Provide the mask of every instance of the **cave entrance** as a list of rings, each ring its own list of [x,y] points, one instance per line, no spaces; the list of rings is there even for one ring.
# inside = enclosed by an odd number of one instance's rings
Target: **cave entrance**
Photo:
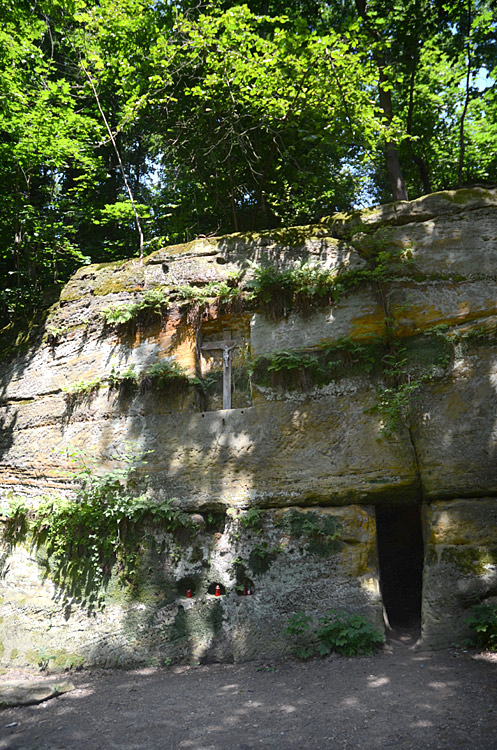
[[[377,541],[380,573],[380,582],[383,601],[390,626],[394,628],[415,627],[420,625],[421,615],[423,559],[424,555],[420,506],[388,506],[377,506],[376,513]]]

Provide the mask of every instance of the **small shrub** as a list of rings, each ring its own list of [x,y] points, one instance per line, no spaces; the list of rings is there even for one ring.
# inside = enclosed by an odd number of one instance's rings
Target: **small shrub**
[[[318,620],[320,624],[316,631],[319,642],[317,649],[321,655],[328,655],[332,650],[345,656],[353,656],[361,654],[371,654],[385,642],[385,636],[377,629],[363,616],[354,614],[348,615],[339,611],[330,611]]]
[[[287,623],[283,633],[292,637],[296,641],[293,650],[294,655],[302,659],[307,659],[311,657],[315,654],[315,646],[312,640],[311,628],[312,618],[303,612],[300,612],[293,615]]]
[[[333,651],[345,656],[353,656],[361,654],[371,654],[385,642],[385,636],[371,624],[367,619],[360,615],[348,615],[339,611],[331,611],[324,614],[319,620],[319,625],[317,629],[311,629],[312,618],[302,612],[296,613],[287,623],[284,633],[293,637],[297,641],[293,652],[300,658],[308,658],[316,653],[325,656]]]
[[[474,633],[475,642],[478,647],[491,651],[497,651],[497,607],[487,602],[484,602],[473,607],[471,615],[466,618],[466,622]]]

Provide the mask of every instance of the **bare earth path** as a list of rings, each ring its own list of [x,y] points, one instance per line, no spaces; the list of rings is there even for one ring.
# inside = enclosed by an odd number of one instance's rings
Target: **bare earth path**
[[[0,710],[0,750],[194,750],[317,749],[426,748],[494,750],[497,746],[497,656],[453,651],[421,652],[409,649],[409,637],[396,635],[385,651],[372,657],[349,658],[337,657],[301,663],[293,660],[271,664],[216,665],[128,671],[89,671],[69,676],[77,687],[74,691],[36,706]]]

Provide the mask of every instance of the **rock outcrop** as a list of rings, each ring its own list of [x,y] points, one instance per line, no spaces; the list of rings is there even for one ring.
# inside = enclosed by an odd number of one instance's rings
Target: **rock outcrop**
[[[144,260],[84,267],[75,274],[28,347],[6,353],[0,376],[0,491],[5,498],[24,497],[35,509],[40,497],[69,493],[71,464],[63,450],[87,450],[103,469],[111,467],[127,442],[148,458],[142,474],[151,503],[168,501],[194,519],[187,535],[154,526],[142,548],[135,581],[110,580],[103,606],[89,613],[85,596],[71,596],[42,572],[43,554],[28,545],[5,546],[1,584],[0,650],[5,664],[37,663],[41,649],[53,653],[51,665],[159,663],[173,659],[247,659],[285,653],[292,645],[283,633],[285,621],[298,610],[317,618],[328,608],[364,614],[378,627],[383,627],[382,585],[395,586],[378,562],[375,508],[416,507],[424,529],[421,642],[427,646],[443,646],[467,635],[466,616],[471,605],[497,594],[497,191],[477,189],[435,194],[420,199],[327,219],[314,226],[198,240],[155,252]],[[326,269],[335,280],[330,298],[307,291],[298,305],[254,293],[254,264],[280,274],[304,263],[308,269]],[[222,409],[223,348],[213,348],[218,341],[232,342],[232,408]],[[127,323],[107,324],[109,308],[135,309],[152,292],[156,299]],[[155,378],[157,363],[176,362],[184,382]],[[294,355],[292,367],[283,366],[287,355]],[[225,298],[216,300],[224,283]]]

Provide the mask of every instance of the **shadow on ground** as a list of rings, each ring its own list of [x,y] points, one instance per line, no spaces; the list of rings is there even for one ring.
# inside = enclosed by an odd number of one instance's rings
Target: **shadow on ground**
[[[374,656],[354,658],[333,657],[303,663],[291,661],[264,664],[224,665],[77,673],[71,676],[77,690],[37,706],[3,710],[0,714],[0,750],[151,750],[236,750],[304,748],[309,749],[433,748],[493,750],[497,745],[496,703],[497,685],[497,656],[450,650],[423,653],[412,649],[413,636],[405,631],[395,632],[383,652]]]

